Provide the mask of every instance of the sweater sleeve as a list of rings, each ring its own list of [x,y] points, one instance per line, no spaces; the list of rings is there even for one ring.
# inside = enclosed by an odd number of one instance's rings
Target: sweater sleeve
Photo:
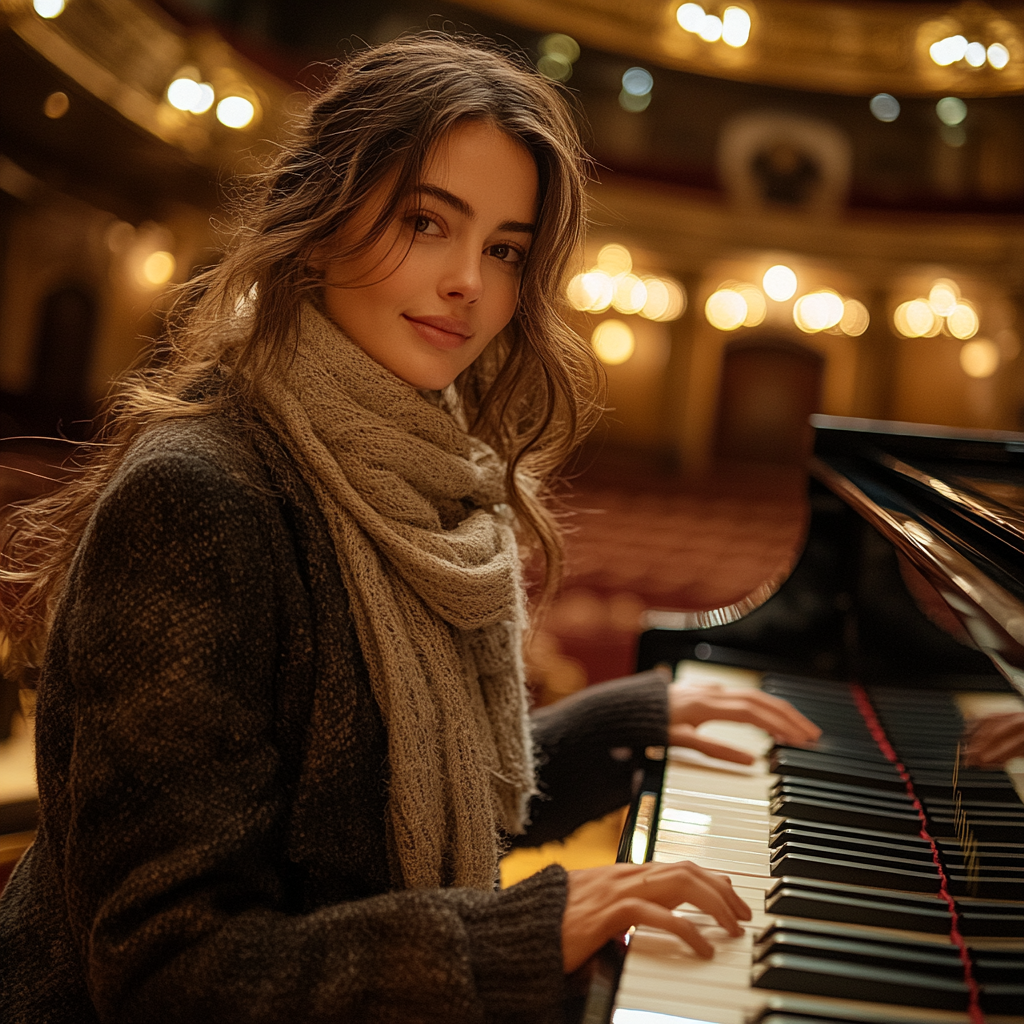
[[[562,986],[560,932],[566,885],[564,871],[551,869],[505,891],[425,890],[394,892],[300,912],[289,893],[288,865],[280,850],[288,815],[288,788],[275,738],[276,583],[267,524],[275,517],[273,500],[206,461],[180,453],[133,463],[101,501],[75,563],[55,627],[40,705],[41,792],[50,860],[85,971],[88,991],[101,1021],[279,1021],[446,1022],[561,1021]]]
[[[538,758],[540,795],[531,802],[531,823],[525,835],[513,838],[513,845],[532,846],[565,837],[582,824],[615,810],[631,801],[634,773],[641,764],[646,746],[666,744],[668,722],[667,675],[659,669],[624,679],[601,683],[534,712],[531,721]]]

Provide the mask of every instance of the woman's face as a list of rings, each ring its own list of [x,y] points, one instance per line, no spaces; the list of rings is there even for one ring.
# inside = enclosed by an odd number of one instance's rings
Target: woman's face
[[[316,266],[324,275],[324,303],[330,316],[369,356],[417,389],[440,390],[471,364],[511,319],[517,304],[521,276],[538,211],[538,172],[530,152],[520,143],[487,123],[473,122],[457,127],[432,147],[419,188],[402,199],[396,218],[385,235],[362,257],[345,260],[329,254],[339,248],[329,244]],[[342,227],[336,237],[341,246],[362,239],[380,209],[371,202]]]

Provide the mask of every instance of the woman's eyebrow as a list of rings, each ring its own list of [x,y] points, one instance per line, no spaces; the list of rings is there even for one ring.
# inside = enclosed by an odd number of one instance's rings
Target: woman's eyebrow
[[[476,216],[476,212],[468,202],[445,189],[441,187],[428,184],[420,184],[416,190],[421,194],[429,195],[449,206],[468,219],[472,219]],[[499,230],[510,231],[531,234],[535,233],[535,225],[531,223],[512,220],[507,220],[498,225]]]

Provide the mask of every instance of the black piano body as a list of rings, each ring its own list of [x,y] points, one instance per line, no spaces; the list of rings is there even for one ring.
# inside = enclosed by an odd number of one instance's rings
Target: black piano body
[[[846,693],[851,682],[880,695],[905,693],[922,697],[922,691],[941,691],[946,702],[953,691],[1024,691],[1024,434],[962,430],[816,415],[809,484],[809,515],[805,544],[794,565],[733,606],[702,612],[650,612],[638,646],[637,671],[689,659],[758,670],[794,680],[798,695],[802,678]],[[648,763],[639,794],[627,818],[618,859],[635,861],[638,843],[653,855],[665,761],[656,755]],[[622,946],[609,945],[590,965],[591,980],[581,1017],[589,1024],[609,1020],[615,981],[622,962]],[[766,1012],[763,1021],[811,1019],[804,1015]],[[1024,901],[1024,886],[1000,893]],[[1024,940],[1024,930],[1009,924],[1009,932]],[[831,883],[807,881],[810,888]]]

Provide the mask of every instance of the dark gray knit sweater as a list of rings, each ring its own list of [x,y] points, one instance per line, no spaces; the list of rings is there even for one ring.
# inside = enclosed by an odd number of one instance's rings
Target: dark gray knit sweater
[[[0,1019],[6,1024],[85,1024],[90,1021],[180,1022],[556,1022],[562,1020],[560,925],[565,896],[565,872],[553,867],[505,891],[400,890],[389,873],[386,842],[387,744],[355,634],[329,533],[306,486],[275,440],[265,430],[221,414],[164,425],[138,442],[98,504],[73,566],[51,637],[38,701],[37,734],[41,821],[37,841],[17,869],[0,903]],[[628,800],[633,764],[609,751],[665,742],[665,684],[650,677],[598,687],[533,716],[545,797],[535,801],[527,844],[555,838]]]

